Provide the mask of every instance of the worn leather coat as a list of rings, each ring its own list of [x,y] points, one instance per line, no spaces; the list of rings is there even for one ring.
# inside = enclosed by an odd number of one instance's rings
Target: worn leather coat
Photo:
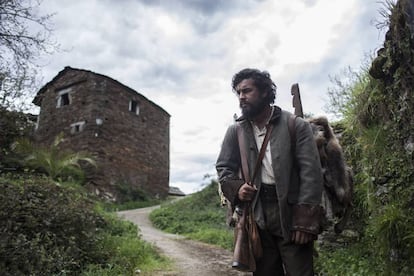
[[[312,131],[309,123],[301,118],[296,118],[296,143],[295,150],[292,149],[291,140],[288,127],[288,119],[292,114],[276,106],[269,123],[274,125],[269,142],[271,151],[272,165],[275,178],[281,220],[282,234],[285,240],[290,239],[292,230],[299,230],[315,234],[320,232],[320,224],[321,211],[320,207],[323,185],[319,156],[313,137]],[[235,124],[231,125],[226,132],[216,164],[217,171],[222,192],[234,207],[240,203],[238,197],[238,190],[244,182],[240,177],[241,162],[237,134],[237,124],[240,124],[244,134],[250,175],[252,175],[259,151],[257,147],[251,122],[241,116]],[[259,194],[261,186],[261,175],[260,170],[254,182],[259,191],[252,202],[256,222],[260,228],[265,229],[265,222],[261,203],[259,199]]]

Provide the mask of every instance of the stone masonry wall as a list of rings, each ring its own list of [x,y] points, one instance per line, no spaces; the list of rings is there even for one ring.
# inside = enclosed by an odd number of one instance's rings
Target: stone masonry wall
[[[66,68],[52,81],[47,85],[42,93],[41,107],[36,137],[39,142],[49,145],[62,130],[66,139],[62,145],[76,151],[86,151],[93,155],[98,165],[96,169],[88,170],[89,187],[102,196],[116,200],[120,186],[127,186],[144,190],[150,194],[164,197],[168,194],[169,182],[169,114],[159,107],[141,95],[116,81],[105,76],[88,71]],[[70,105],[56,107],[60,90],[70,87]],[[131,99],[138,103],[139,113],[128,111]],[[78,122],[85,122],[81,131],[74,133],[71,125]],[[101,120],[101,124],[96,123]]]

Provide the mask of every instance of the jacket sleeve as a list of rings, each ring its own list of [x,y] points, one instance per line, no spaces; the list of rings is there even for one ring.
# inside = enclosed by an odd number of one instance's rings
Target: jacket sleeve
[[[238,143],[236,125],[234,124],[228,128],[224,138],[218,158],[216,164],[216,169],[217,171],[219,184],[221,185],[221,189],[225,197],[231,202],[232,206],[237,205],[238,201],[238,191],[244,182],[239,176],[240,164],[240,153]]]
[[[324,212],[321,206],[321,201],[323,186],[323,182],[322,173],[318,151],[313,137],[313,133],[310,124],[301,118],[296,118],[296,147],[295,156],[296,164],[299,176],[299,188],[297,202],[293,208],[292,229],[317,234],[321,232],[321,220]]]

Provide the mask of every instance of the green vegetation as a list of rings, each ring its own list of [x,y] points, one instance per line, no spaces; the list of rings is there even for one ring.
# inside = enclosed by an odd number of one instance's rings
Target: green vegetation
[[[133,201],[133,200],[128,201],[119,203],[115,202],[110,202],[106,201],[97,203],[106,211],[111,212],[115,212],[134,209],[143,208],[147,207],[161,204],[161,202],[165,202],[158,199],[151,198],[149,197],[144,198],[146,199],[137,200]]]
[[[110,211],[119,211],[133,209],[142,208],[156,205],[161,204],[162,201],[149,195],[142,189],[138,187],[132,187],[129,183],[121,182],[116,183],[117,202],[106,202],[102,203],[105,210]]]
[[[52,145],[48,146],[40,146],[33,143],[30,139],[24,138],[19,139],[13,144],[12,148],[22,166],[45,174],[53,180],[58,181],[74,179],[82,181],[84,177],[84,175],[81,163],[85,164],[88,163],[95,166],[95,161],[85,153],[81,152],[74,152],[70,150],[66,150],[59,148],[59,144],[64,140],[63,133],[56,137]]]
[[[81,163],[94,164],[94,160],[84,154],[58,149],[63,137],[57,137],[54,144],[50,147],[35,146],[24,134],[20,136],[11,131],[8,140],[18,137],[15,143],[8,143],[2,150],[8,157],[0,159],[0,176],[0,232],[0,270],[3,275],[135,275],[137,270],[145,273],[161,269],[167,270],[171,265],[170,261],[160,256],[152,246],[140,239],[139,230],[134,224],[120,219],[115,214],[104,210],[109,206],[113,209],[121,209],[113,204],[109,205],[90,194],[83,187],[83,173]],[[158,201],[145,196],[137,197],[137,192],[127,199],[138,201],[145,207]],[[6,173],[2,168],[9,168],[10,172]]]
[[[414,98],[412,93],[414,86],[414,50],[412,29],[408,25],[400,5],[386,1],[390,12],[386,22],[390,29],[384,46],[370,68],[355,72],[347,70],[344,81],[337,77],[333,80],[337,88],[329,90],[331,101],[330,110],[341,117],[341,121],[335,123],[333,127],[342,129],[341,142],[344,148],[347,161],[352,167],[355,174],[355,182],[352,217],[348,227],[358,235],[348,239],[338,236],[335,244],[323,243],[317,245],[316,269],[319,275],[414,275],[414,136]],[[142,207],[160,202],[148,197],[141,190],[133,190],[125,183],[118,183],[123,204],[119,205],[103,203],[90,195],[82,188],[82,171],[79,161],[93,164],[93,160],[84,155],[57,150],[59,142],[49,148],[34,147],[28,140],[18,140],[29,137],[33,119],[21,113],[8,111],[7,105],[0,107],[0,154],[0,232],[0,271],[5,275],[134,275],[138,269],[145,273],[164,268],[168,270],[170,263],[156,252],[153,247],[140,239],[138,228],[131,223],[120,219],[114,214],[106,211]],[[216,181],[212,183],[199,192],[177,201],[165,203],[151,214],[150,218],[159,229],[230,249],[233,242],[233,231],[225,224],[227,208],[220,206]],[[10,91],[6,96],[13,100],[19,98]],[[19,92],[19,86],[12,87]]]
[[[410,130],[410,124],[403,124],[389,117],[397,107],[383,107],[391,101],[380,89],[384,86],[376,80],[368,76],[363,78],[364,83],[357,83],[352,91],[354,95],[341,123],[344,127],[342,144],[346,150],[347,159],[352,166],[355,173],[355,184],[353,206],[353,216],[349,226],[360,235],[357,239],[338,248],[324,247],[319,248],[318,269],[326,275],[412,275],[414,267],[413,241],[414,229],[414,211],[412,207],[413,189],[413,170],[412,156],[404,150],[404,144],[398,136],[402,135],[408,138]]]
[[[97,208],[96,202],[75,184],[65,183],[57,184],[44,177],[21,177],[15,178],[9,175],[0,179],[0,228],[2,232],[0,246],[0,270],[7,275],[101,275],[134,275],[135,270],[147,271],[162,267],[168,267],[169,262],[158,255],[154,248],[140,239],[137,227],[131,223],[120,219],[115,214],[105,212]]]
[[[137,268],[144,274],[171,266],[169,261],[161,257],[150,244],[144,242],[139,236],[139,229],[131,223],[119,219],[115,214],[104,211],[105,204],[86,192],[83,186],[85,168],[93,169],[94,161],[84,153],[67,151],[60,147],[61,137],[57,137],[55,143],[48,148],[33,143],[31,139],[36,120],[36,116],[19,111],[30,109],[28,104],[34,99],[32,94],[37,88],[40,67],[36,64],[39,54],[51,53],[58,49],[58,44],[51,40],[52,31],[50,27],[52,14],[44,14],[39,11],[40,1],[12,0],[14,1],[0,1],[0,29],[5,31],[0,32],[0,129],[0,206],[0,275],[136,275]],[[147,206],[158,201],[126,191],[125,204],[135,201]],[[120,208],[110,204],[112,209]]]
[[[413,207],[414,185],[413,141],[412,136],[414,124],[413,119],[414,112],[412,108],[414,101],[412,93],[414,85],[414,49],[411,35],[400,0],[398,4],[387,3],[389,17],[387,21],[389,28],[387,39],[377,58],[373,60],[371,69],[349,75],[350,83],[337,82],[337,88],[331,92],[334,98],[345,94],[346,100],[332,102],[333,106],[342,113],[343,119],[340,123],[344,130],[342,143],[346,151],[346,156],[355,171],[355,187],[354,212],[351,225],[359,234],[359,238],[334,250],[328,246],[319,248],[320,256],[317,267],[327,275],[414,275],[414,211]]]
[[[165,231],[176,234],[180,234],[193,239],[209,243],[218,245],[224,248],[228,249],[232,248],[233,238],[233,232],[226,224],[226,208],[221,206],[217,190],[218,186],[217,182],[213,181],[201,191],[180,200],[161,205],[161,208],[155,210],[150,214],[150,218],[154,225]]]
[[[330,248],[329,251],[326,247],[324,250],[320,251],[318,256],[315,260],[315,270],[317,271],[317,275],[326,275],[332,276],[336,275],[340,276],[371,275],[384,275],[383,264],[380,263],[380,259],[373,255],[369,248],[365,248],[365,244],[361,244],[355,243],[356,244],[351,244],[342,248]]]

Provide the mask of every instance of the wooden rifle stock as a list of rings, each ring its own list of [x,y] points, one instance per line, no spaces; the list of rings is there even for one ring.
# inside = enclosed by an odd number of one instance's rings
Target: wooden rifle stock
[[[256,265],[255,258],[251,249],[251,244],[249,240],[248,229],[247,227],[249,222],[248,221],[250,214],[251,209],[248,203],[243,204],[242,213],[235,227],[234,232],[234,251],[232,267],[237,270],[242,271],[250,271],[254,272],[256,269]]]
[[[303,118],[304,117],[303,110],[300,93],[299,87],[298,83],[296,83],[291,86],[291,95],[293,96],[292,100],[292,104],[294,108],[294,113],[295,115]]]

